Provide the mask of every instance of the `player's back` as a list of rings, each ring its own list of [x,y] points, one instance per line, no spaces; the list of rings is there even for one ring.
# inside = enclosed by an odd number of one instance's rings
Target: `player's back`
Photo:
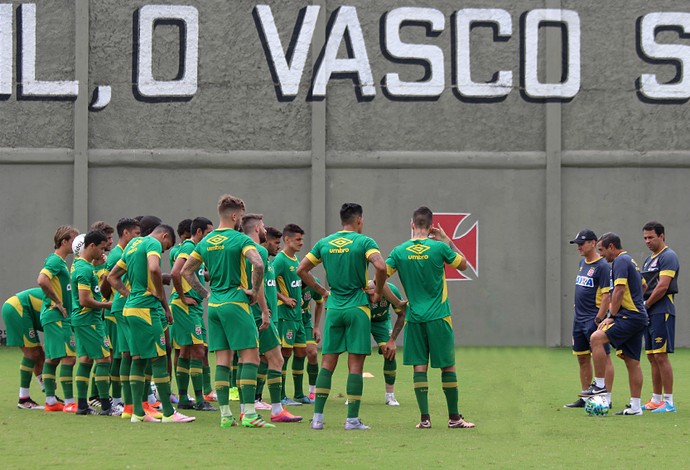
[[[367,284],[367,271],[368,263],[367,259],[371,254],[379,252],[376,242],[372,239],[360,233],[351,231],[339,231],[320,240],[307,256],[313,264],[323,263],[327,276],[331,294],[328,299],[328,308],[335,308],[368,305],[368,297],[364,290]]]
[[[211,292],[210,303],[235,301],[246,302],[247,298],[242,289],[248,289],[249,283],[246,268],[246,254],[248,250],[256,249],[256,245],[248,236],[230,228],[217,228],[205,236],[196,247],[192,255],[204,263],[209,273],[209,285]]]
[[[150,274],[148,263],[148,256],[151,254],[157,255],[160,263],[160,257],[162,250],[161,242],[150,236],[145,237],[137,237],[131,240],[124,250],[121,262],[125,264],[130,285],[130,297],[144,296],[151,295],[155,290]]]

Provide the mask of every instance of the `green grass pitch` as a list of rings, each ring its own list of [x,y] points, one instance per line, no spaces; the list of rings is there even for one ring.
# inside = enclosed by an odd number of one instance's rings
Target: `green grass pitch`
[[[259,430],[240,428],[220,429],[218,413],[189,412],[197,416],[196,423],[181,425],[144,424],[134,425],[122,419],[16,409],[20,350],[0,347],[0,468],[142,468],[199,469],[241,466],[249,468],[569,468],[640,468],[651,465],[655,468],[687,468],[690,431],[687,394],[690,387],[690,350],[679,350],[672,358],[676,380],[674,397],[679,411],[674,414],[646,414],[640,417],[609,416],[601,418],[586,417],[584,410],[563,409],[563,404],[572,401],[579,390],[577,362],[568,349],[522,348],[458,348],[457,357],[461,412],[478,426],[475,430],[448,429],[439,370],[432,370],[429,375],[432,430],[418,430],[414,427],[419,418],[412,386],[412,368],[399,366],[395,393],[402,406],[396,408],[385,406],[381,355],[372,354],[364,368],[376,377],[365,380],[361,419],[373,429],[362,432],[347,432],[342,429],[346,414],[344,402],[346,370],[344,356],[334,376],[332,392],[325,410],[326,430],[314,432],[308,428],[313,406],[292,407],[291,412],[304,415],[304,422],[280,424],[275,430]],[[621,360],[614,360],[616,379],[613,396],[614,412],[628,401],[627,373]],[[643,359],[645,378],[642,400],[648,400],[651,392],[648,363]],[[35,381],[32,382],[32,398],[43,403],[43,397]],[[233,412],[238,413],[237,402],[232,403]],[[288,374],[288,392],[292,389]]]

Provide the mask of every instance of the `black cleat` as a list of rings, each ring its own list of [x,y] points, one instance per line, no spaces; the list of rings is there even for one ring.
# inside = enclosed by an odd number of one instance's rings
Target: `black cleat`
[[[216,411],[219,409],[206,402],[207,401],[202,401],[193,406],[193,409],[199,411]]]
[[[190,410],[195,409],[195,407],[193,403],[189,402],[185,403],[178,403],[177,408],[178,409]]]
[[[100,413],[94,409],[90,407],[86,408],[78,408],[76,412],[74,413],[77,415],[97,415]]]
[[[569,408],[584,408],[585,406],[586,401],[582,398],[578,398],[575,402],[564,405],[564,407]]]

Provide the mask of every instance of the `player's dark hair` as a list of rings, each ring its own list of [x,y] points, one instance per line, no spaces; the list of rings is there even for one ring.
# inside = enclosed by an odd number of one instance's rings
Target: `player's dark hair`
[[[168,234],[168,235],[171,239],[172,243],[174,246],[176,242],[176,238],[175,231],[171,226],[164,224],[159,224],[152,230],[151,234],[164,232]]]
[[[340,213],[340,219],[342,224],[346,224],[351,223],[355,221],[356,217],[361,217],[363,214],[363,210],[362,206],[356,203],[345,203],[341,206]]]
[[[140,222],[143,218],[144,216],[142,215],[138,215],[140,216],[135,216],[134,219],[138,222]]]
[[[302,228],[295,224],[287,224],[283,229],[283,237],[292,237],[297,234],[305,235],[303,234],[305,233]]]
[[[161,224],[161,219],[155,216],[151,215],[144,215],[140,221],[141,235],[143,237],[149,235],[153,232],[155,228]]]
[[[92,224],[90,228],[91,231],[101,231],[105,233],[107,235],[112,235],[115,231],[115,230],[112,226],[107,223],[103,221],[97,221]]]
[[[98,230],[92,230],[86,234],[84,239],[83,246],[85,248],[92,244],[98,245],[103,242],[107,242],[107,236],[105,232]]]
[[[58,227],[54,235],[54,248],[56,249],[60,248],[61,245],[64,240],[69,240],[73,235],[77,235],[79,232],[76,228],[70,225],[63,225]]]
[[[618,235],[612,232],[607,232],[602,235],[598,240],[602,245],[603,247],[608,248],[612,243],[615,249],[622,249],[621,239]]]
[[[242,228],[242,232],[246,233],[252,229],[257,225],[263,220],[263,214],[258,214],[251,213],[245,214],[242,218],[242,222],[241,224]]]
[[[282,238],[282,234],[283,235],[281,231],[273,227],[265,227],[267,239],[278,239]]]
[[[649,231],[654,230],[657,236],[659,236],[663,234],[665,234],[665,227],[660,223],[655,221],[651,221],[651,222],[646,223],[643,228],[643,231]]]
[[[178,223],[177,232],[177,234],[181,237],[183,237],[185,233],[189,233],[192,234],[192,219],[184,219]]]
[[[190,228],[191,226],[190,232],[192,235],[196,234],[199,229],[202,233],[206,230],[209,225],[213,225],[212,221],[204,217],[196,217],[191,223]]]
[[[131,230],[135,227],[140,227],[140,222],[133,218],[121,218],[117,224],[117,231],[119,238],[123,235],[125,230]]]
[[[416,228],[427,229],[431,227],[433,223],[433,212],[429,208],[425,206],[421,206],[413,212],[413,223]]]

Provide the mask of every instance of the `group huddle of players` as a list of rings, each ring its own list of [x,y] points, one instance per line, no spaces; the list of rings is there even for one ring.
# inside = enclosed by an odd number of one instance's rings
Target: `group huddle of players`
[[[196,418],[182,414],[179,410],[220,411],[220,426],[275,427],[274,422],[297,422],[303,419],[287,410],[287,406],[315,405],[311,429],[323,429],[323,412],[331,387],[331,378],[341,353],[348,352],[347,406],[346,430],[370,429],[358,418],[363,388],[363,363],[371,351],[372,335],[383,355],[387,405],[399,406],[394,394],[396,370],[396,340],[405,325],[404,364],[414,366],[414,388],[421,417],[417,428],[429,428],[427,365],[442,369],[442,388],[447,401],[450,428],[472,428],[459,412],[453,329],[444,276],[445,263],[463,271],[467,262],[441,228],[433,225],[433,212],[422,206],[413,213],[413,238],[394,249],[385,261],[374,240],[362,234],[364,213],[360,205],[346,202],[339,212],[343,229],[318,241],[302,260],[296,254],[302,249],[304,230],[290,223],[281,231],[264,225],[263,215],[246,213],[243,200],[224,194],[218,202],[219,227],[204,216],[180,222],[177,232],[154,216],[120,219],[115,228],[99,221],[83,236],[72,226],[60,226],[54,234],[54,253],[49,255],[38,277],[38,287],[18,293],[6,301],[2,309],[9,346],[22,347],[18,408],[91,415],[120,416],[134,422],[191,422]],[[45,406],[39,405],[28,395],[33,373],[46,394]],[[288,358],[292,357],[293,400],[284,392]],[[328,290],[309,271],[323,263],[329,286]],[[408,300],[386,279],[397,271]],[[170,249],[170,274],[162,273],[161,256]],[[235,419],[228,403],[233,399],[240,401],[239,420]],[[217,355],[212,387],[209,350]],[[178,397],[171,392],[171,376],[177,380]],[[398,320],[392,327],[389,308],[396,310]],[[172,283],[173,292],[168,300],[163,285]],[[309,388],[305,392],[303,384],[305,361]],[[270,409],[270,422],[256,412]],[[319,368],[317,343],[322,343],[322,360]],[[62,388],[63,400],[55,394],[58,380]],[[368,280],[367,267],[374,267],[374,280]],[[69,270],[65,259],[73,253],[75,257]],[[204,301],[208,310],[208,331],[204,319]],[[263,398],[264,386],[268,389],[269,404]],[[37,331],[43,331],[44,345],[40,344]],[[113,232],[117,231],[118,243],[113,247]],[[315,304],[313,321],[310,305]]]

